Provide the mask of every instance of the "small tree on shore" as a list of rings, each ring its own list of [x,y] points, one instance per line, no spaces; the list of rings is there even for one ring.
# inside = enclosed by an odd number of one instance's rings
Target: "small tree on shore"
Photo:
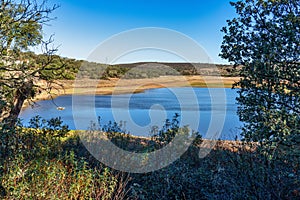
[[[37,93],[51,88],[50,84],[57,72],[63,65],[59,63],[58,56],[55,56],[56,49],[50,47],[53,41],[51,37],[47,41],[43,37],[43,26],[54,19],[49,16],[59,6],[55,5],[48,7],[46,1],[39,3],[34,0],[0,0],[0,86],[0,122],[11,125],[15,124],[23,104],[25,100],[31,100]],[[43,54],[38,56],[30,52],[34,48],[41,48]],[[47,82],[42,88],[40,83],[43,79]]]
[[[260,142],[266,146],[270,145],[275,146],[283,144],[293,146],[300,143],[300,14],[300,0],[242,0],[230,4],[236,8],[237,17],[227,21],[228,25],[221,30],[225,33],[221,49],[221,57],[227,59],[236,65],[243,65],[242,69],[240,73],[241,80],[233,86],[241,88],[238,90],[239,96],[237,99],[239,105],[238,112],[241,121],[244,122],[243,131],[244,138],[248,141],[256,141]]]

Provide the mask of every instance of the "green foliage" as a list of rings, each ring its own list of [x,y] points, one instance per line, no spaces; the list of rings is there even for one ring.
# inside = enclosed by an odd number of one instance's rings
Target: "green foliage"
[[[68,131],[68,126],[64,125],[60,118],[53,118],[49,120],[45,120],[38,116],[31,119],[28,127],[23,127],[19,121],[17,124],[17,126],[13,127],[4,124],[0,126],[1,141],[0,145],[1,163],[8,159],[14,155],[21,153],[23,157],[29,160],[36,157],[45,156],[49,156],[49,157],[57,155],[61,150],[61,139],[67,135]]]
[[[152,127],[150,133],[153,140],[163,145],[170,143],[177,134],[187,137],[192,136],[192,138],[194,138],[193,144],[197,145],[201,143],[202,141],[202,137],[199,132],[192,131],[192,135],[190,135],[188,126],[180,127],[179,124],[179,119],[180,115],[177,113],[175,113],[172,119],[173,120],[167,119],[166,120],[164,126],[160,129],[156,126]]]
[[[286,163],[281,161],[265,162],[269,159],[265,155],[255,150],[255,146],[250,147],[237,142],[219,141],[215,147],[205,158],[192,160],[191,153],[182,157],[177,161],[166,167],[157,171],[145,174],[134,174],[132,180],[131,191],[132,195],[139,199],[264,199],[268,200],[279,199],[296,199],[300,197],[300,178],[299,169],[296,165],[292,167]]]
[[[229,65],[217,65],[197,63],[151,63],[153,62],[145,63],[134,63],[128,64],[108,65],[97,63],[85,61],[80,63],[76,63],[77,69],[80,69],[80,77],[84,78],[99,79],[119,78],[128,79],[136,79],[151,78],[163,76],[182,75],[219,75],[219,73],[223,76],[237,76],[238,70]],[[219,70],[212,70],[215,66]],[[175,69],[170,71],[170,68]],[[68,68],[68,64],[66,67]]]
[[[110,121],[106,124],[102,124],[101,121],[101,117],[98,117],[98,123],[100,131],[106,132],[106,133],[110,134],[117,133],[121,133],[126,134],[126,122],[124,121],[120,121],[119,123]],[[95,125],[96,124],[92,123],[91,128],[95,127]]]
[[[181,158],[165,168],[152,172],[141,174],[127,174],[121,173],[104,166],[92,157],[80,141],[79,131],[73,131],[67,135],[63,133],[65,129],[59,119],[55,119],[46,121],[37,116],[31,120],[29,127],[16,129],[14,133],[21,136],[16,139],[10,135],[10,141],[19,141],[26,149],[16,146],[10,150],[15,152],[5,159],[1,157],[0,168],[0,191],[1,199],[126,199],[253,199],[296,199],[300,197],[300,170],[299,165],[296,161],[291,165],[287,160],[279,159],[270,159],[270,155],[260,151],[255,143],[244,144],[234,141],[219,141],[207,156],[201,160],[198,156],[200,148],[204,148],[212,142],[206,140],[201,143],[193,144]],[[112,123],[100,126],[110,131],[110,139],[122,148],[131,151],[145,152],[150,150],[159,140],[155,141],[148,138],[140,138],[131,136],[127,134],[114,132],[123,129],[117,124]],[[175,116],[163,127],[178,128]],[[171,130],[162,128],[166,132],[161,132],[162,137]],[[161,144],[155,147],[160,148]],[[48,137],[49,133],[53,137]],[[53,148],[46,147],[51,145]]]
[[[44,25],[52,20],[50,14],[59,7],[56,4],[49,8],[46,1],[39,2],[27,0],[23,1],[11,0],[0,1],[0,91],[0,122],[4,122],[12,126],[17,122],[17,118],[20,111],[25,100],[31,102],[38,93],[45,91],[50,93],[52,88],[61,87],[55,80],[60,79],[69,79],[74,80],[82,61],[78,61],[73,59],[68,59],[55,55],[57,49],[50,47],[53,41],[52,36],[47,40],[43,38],[42,30]],[[29,50],[33,48],[39,48],[44,52],[40,55],[37,55]]]
[[[30,100],[35,96],[37,91],[46,89],[38,86],[38,81],[54,79],[54,73],[49,73],[49,71],[53,72],[62,68],[56,61],[58,57],[53,56],[56,51],[48,46],[52,43],[52,39],[46,40],[43,39],[42,29],[45,24],[52,20],[49,15],[53,11],[57,8],[57,4],[51,7],[47,7],[46,2],[38,3],[35,1],[30,1],[2,0],[0,3],[0,78],[0,101],[5,103],[0,108],[0,121],[5,121],[13,126],[17,121],[17,117],[25,100]],[[39,47],[44,51],[43,56],[38,59],[35,54],[29,51],[33,47]],[[48,70],[46,75],[43,70]]]
[[[165,123],[162,128],[155,126],[151,127],[150,134],[151,138],[144,139],[135,138],[133,141],[129,131],[126,130],[126,121],[120,121],[119,123],[110,121],[106,124],[102,124],[101,117],[98,117],[98,124],[92,121],[88,131],[96,131],[104,132],[108,139],[112,142],[119,147],[126,150],[137,152],[150,152],[160,148],[168,144],[173,140],[176,135],[179,136],[184,137],[184,139],[193,139],[193,145],[200,145],[202,141],[202,137],[199,132],[192,131],[191,134],[188,126],[180,127],[179,124],[179,114],[176,112],[172,120],[168,119],[165,120]],[[136,141],[141,141],[137,143]],[[144,145],[140,143],[146,144]]]
[[[208,193],[211,198],[220,198],[225,197],[225,199],[296,199],[300,194],[298,193],[300,188],[299,175],[299,167],[296,165],[291,165],[285,161],[279,160],[269,160],[268,155],[263,153],[259,150],[257,145],[253,143],[248,145],[240,143],[235,151],[236,152],[231,151],[224,145],[218,145],[217,159],[218,165],[212,183],[212,187],[217,192],[209,191]]]
[[[221,56],[227,59],[237,65],[243,65],[240,75],[243,78],[235,86],[240,87],[238,100],[239,106],[238,113],[241,121],[245,122],[243,129],[243,135],[247,141],[258,141],[265,145],[286,144],[289,140],[291,145],[296,145],[295,141],[288,139],[300,135],[300,66],[300,48],[300,4],[299,0],[287,1],[257,0],[248,0],[231,3],[236,9],[238,17],[228,21],[228,26],[221,29],[225,34],[222,46],[222,51]]]
[[[300,180],[299,175],[300,153],[299,149],[300,143],[300,63],[300,0],[289,1],[281,0],[277,1],[271,0],[243,0],[230,4],[235,7],[238,17],[227,21],[228,25],[221,30],[225,33],[221,47],[222,51],[221,56],[237,65],[243,65],[240,72],[241,80],[233,86],[240,87],[237,100],[239,104],[238,113],[240,120],[244,122],[242,129],[244,138],[251,146],[255,141],[259,144],[253,153],[242,150],[238,156],[230,155],[229,163],[234,164],[232,172],[224,171],[219,188],[224,187],[225,180],[234,186],[232,193],[241,193],[246,196],[240,196],[236,198],[257,199],[291,199],[299,197]],[[229,180],[224,177],[232,177]]]
[[[49,120],[45,120],[38,116],[31,119],[28,127],[22,127],[20,121],[16,127],[8,127],[5,123],[1,128],[1,135],[0,184],[0,195],[1,199],[98,199],[116,199],[121,198],[125,195],[127,180],[108,168],[98,164],[98,168],[94,168],[87,162],[85,157],[79,157],[72,150],[65,147],[69,140],[66,135],[69,131],[59,118],[54,118]],[[82,146],[76,146],[77,149]],[[74,140],[71,136],[70,140]]]
[[[2,52],[8,55],[10,50],[18,50],[23,49],[27,50],[29,46],[34,46],[40,44],[42,41],[42,26],[40,21],[44,20],[42,15],[34,15],[29,11],[30,7],[25,2],[21,3],[15,1],[5,0],[1,2],[1,13],[0,17],[1,29],[0,33],[1,33],[0,41],[1,41]]]
[[[29,199],[33,198],[38,199],[88,199],[92,198],[107,199],[112,199],[118,181],[111,173],[108,168],[104,168],[101,170],[89,168],[86,162],[81,159],[78,159],[72,152],[61,157],[57,157],[53,159],[50,159],[46,157],[40,157],[26,162],[22,157],[17,157],[7,163],[3,166],[4,173],[1,178],[2,187],[6,189],[6,195],[4,199]]]
[[[153,139],[161,143],[168,143],[172,141],[172,140],[176,135],[179,131],[179,114],[177,113],[176,112],[172,120],[166,119],[164,126],[163,125],[162,129],[158,130],[158,127],[152,127],[151,134]]]

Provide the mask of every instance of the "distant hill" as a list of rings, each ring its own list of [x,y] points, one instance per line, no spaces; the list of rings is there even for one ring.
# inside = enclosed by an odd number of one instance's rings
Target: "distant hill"
[[[137,62],[139,63],[121,64],[117,65],[121,67],[133,68],[139,66],[145,66],[149,65],[153,66],[157,65],[158,67],[163,66],[167,66],[172,68],[178,72],[182,75],[212,75],[233,76],[238,76],[238,67],[236,70],[232,65],[218,64],[197,63],[175,63],[155,62]]]
[[[79,75],[86,78],[96,79],[123,78],[149,78],[162,76],[183,75],[196,75],[211,76],[220,75],[226,77],[234,77],[238,76],[240,68],[235,68],[231,65],[218,64],[196,63],[178,63],[156,62],[143,62],[123,64],[109,65],[81,60],[66,58],[55,55],[56,56],[52,56],[52,60],[54,60],[53,65],[51,65],[49,69],[45,69],[42,73],[47,76],[47,74],[54,74],[48,72],[51,70],[55,70],[56,74],[60,74],[55,79],[68,80],[73,80]],[[27,54],[35,58],[38,63],[46,60],[47,56],[43,55],[36,55],[31,53]],[[80,73],[78,73],[80,68]]]
[[[213,76],[220,75],[226,77],[234,77],[238,76],[239,68],[235,68],[231,65],[223,65],[219,64],[215,65],[214,64],[196,63],[176,63],[154,62],[143,62],[123,64],[112,65],[108,65],[83,61],[81,69],[81,75],[88,78],[98,78],[101,76],[102,79],[113,78],[149,78],[162,76],[183,75],[198,75]]]

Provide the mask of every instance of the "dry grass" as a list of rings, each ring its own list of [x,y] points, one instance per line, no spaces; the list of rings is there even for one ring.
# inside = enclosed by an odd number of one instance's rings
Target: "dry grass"
[[[186,87],[193,86],[191,87],[227,88],[231,88],[233,83],[237,82],[239,79],[239,77],[227,77],[205,76],[163,76],[156,78],[134,79],[118,79],[116,78],[108,80],[96,80],[90,79],[78,80],[75,84],[75,82],[71,80],[67,80],[59,81],[62,87],[58,87],[52,90],[51,95],[54,96],[76,94],[83,94],[81,95],[89,94],[108,95],[113,94],[136,93],[142,92],[148,89],[162,88],[173,87]],[[50,97],[48,93],[43,92],[35,98],[39,100],[48,99]]]

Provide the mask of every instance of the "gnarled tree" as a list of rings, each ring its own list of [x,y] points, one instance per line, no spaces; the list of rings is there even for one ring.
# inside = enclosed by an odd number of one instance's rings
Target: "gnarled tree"
[[[240,120],[244,122],[243,131],[244,138],[249,141],[258,141],[266,146],[283,144],[291,146],[300,143],[300,14],[300,0],[243,0],[235,3],[231,3],[236,9],[237,17],[227,21],[228,26],[221,29],[225,34],[221,48],[222,49],[221,56],[237,65],[243,65],[240,75],[241,79],[235,86],[240,87],[238,101],[239,105],[238,112]]]
[[[50,16],[51,12],[55,10],[57,5],[48,8],[46,0],[40,3],[33,0],[0,0],[0,122],[11,125],[14,125],[21,110],[23,104],[25,100],[31,100],[39,91],[48,89],[51,87],[41,87],[40,81],[45,80],[51,82],[52,77],[48,74],[55,74],[57,70],[64,66],[57,63],[57,56],[53,55],[57,50],[48,47],[52,44],[52,39],[45,40],[43,37],[43,26],[53,19]],[[41,48],[43,55],[37,56],[31,52],[32,48]]]

